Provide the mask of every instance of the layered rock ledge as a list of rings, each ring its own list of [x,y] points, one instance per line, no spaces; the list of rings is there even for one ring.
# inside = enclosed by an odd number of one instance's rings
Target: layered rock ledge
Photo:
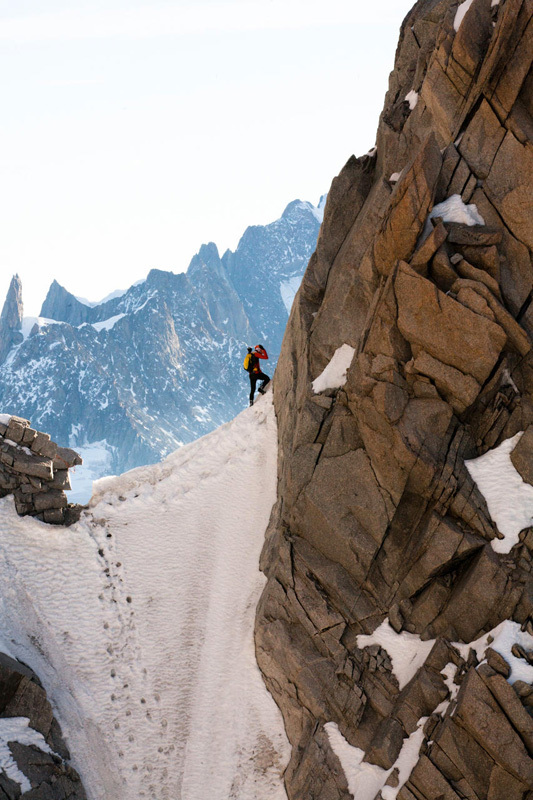
[[[61,731],[41,683],[33,671],[26,666],[0,652],[0,749],[1,753],[0,796],[4,800],[17,800],[20,796],[38,800],[86,800],[86,795],[78,774],[69,764],[70,755],[63,739]]]
[[[351,158],[331,186],[319,239],[291,314],[273,386],[279,434],[279,489],[260,565],[269,579],[257,611],[256,652],[266,682],[282,712],[293,755],[284,777],[289,800],[396,800],[503,800],[532,798],[533,774],[533,506],[529,507],[533,457],[533,197],[533,4],[528,0],[419,1],[405,19],[377,136],[377,149],[360,159]],[[347,346],[353,355],[345,375],[314,393],[313,383]],[[506,505],[503,471],[517,490]]]
[[[75,504],[69,504],[65,492],[71,488],[69,473],[69,468],[82,464],[82,459],[77,453],[69,448],[62,448],[50,439],[49,435],[31,428],[28,420],[16,416],[0,415],[0,498],[10,494],[14,495],[16,511],[20,515],[30,515],[50,524],[71,524],[79,518],[82,506]]]

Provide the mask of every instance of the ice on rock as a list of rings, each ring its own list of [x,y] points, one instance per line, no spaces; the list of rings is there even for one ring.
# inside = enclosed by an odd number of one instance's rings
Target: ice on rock
[[[336,350],[330,361],[319,376],[312,382],[312,386],[314,394],[330,389],[340,388],[346,383],[347,377],[347,372],[351,364],[355,350],[354,348],[345,343]]]
[[[171,455],[165,461],[97,482],[89,510],[72,527],[53,529],[31,517],[17,517],[12,497],[0,499],[0,638],[8,642],[11,653],[39,674],[91,800],[128,800],[144,797],[226,800],[286,800],[282,777],[290,753],[280,712],[265,687],[255,660],[253,633],[255,611],[265,580],[257,567],[265,530],[276,495],[277,467],[277,429],[270,393],[233,421]]]

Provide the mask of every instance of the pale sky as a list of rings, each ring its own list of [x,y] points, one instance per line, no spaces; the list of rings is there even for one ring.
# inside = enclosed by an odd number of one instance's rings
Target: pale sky
[[[162,2],[145,0],[0,0],[0,100],[3,122],[0,132],[0,305],[4,299],[12,273],[20,273],[26,314],[36,316],[54,277],[75,294],[96,300],[145,276],[152,267],[182,272],[202,243],[214,241],[221,251],[235,248],[247,225],[271,223],[296,198],[316,203],[351,154],[362,155],[372,147],[402,20],[412,5],[411,0],[209,0]]]

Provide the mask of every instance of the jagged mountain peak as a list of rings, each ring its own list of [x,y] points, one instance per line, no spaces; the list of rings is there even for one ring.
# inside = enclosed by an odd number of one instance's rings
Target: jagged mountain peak
[[[213,242],[211,242],[202,245],[198,253],[199,257],[207,261],[209,259],[220,259],[219,252],[217,245]]]
[[[178,287],[183,286],[186,282],[186,278],[185,273],[175,273],[168,271],[154,268],[149,271],[145,283],[136,290],[142,294],[148,291],[156,289],[167,289],[173,287]],[[128,296],[132,289],[138,287],[131,287],[124,297]]]
[[[4,361],[7,355],[13,347],[20,343],[22,336],[21,330],[23,317],[22,286],[21,280],[17,273],[12,277],[0,318],[0,364]]]
[[[211,273],[219,273],[223,268],[218,249],[215,243],[211,242],[201,246],[198,252],[192,258],[187,271],[187,275],[192,278],[200,271],[206,267]]]
[[[90,320],[92,309],[81,302],[55,279],[54,279],[49,289],[40,311],[40,317],[67,322],[73,325],[79,325]]]
[[[21,279],[17,273],[12,277],[0,318],[6,326],[13,330],[19,330],[21,327],[23,315],[22,288]]]
[[[303,201],[296,199],[288,204],[281,215],[281,219],[288,220],[294,220],[299,218],[303,214],[312,214],[316,210],[314,206],[307,201]]]

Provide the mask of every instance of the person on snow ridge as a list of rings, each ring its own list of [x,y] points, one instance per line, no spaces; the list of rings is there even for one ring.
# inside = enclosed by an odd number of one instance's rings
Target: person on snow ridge
[[[254,402],[254,397],[257,381],[261,379],[262,383],[258,388],[259,393],[264,394],[266,385],[270,382],[270,378],[262,372],[259,365],[259,359],[268,359],[267,353],[262,345],[256,345],[255,349],[247,348],[248,352],[244,360],[244,368],[249,372],[250,384],[251,388],[250,393],[250,407]]]

